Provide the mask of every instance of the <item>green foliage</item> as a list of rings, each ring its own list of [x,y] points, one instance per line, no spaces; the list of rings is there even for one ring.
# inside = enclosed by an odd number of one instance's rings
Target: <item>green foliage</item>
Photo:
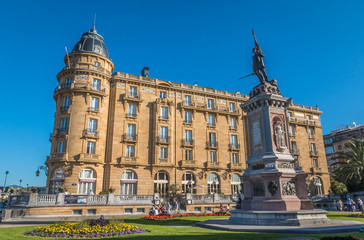
[[[108,220],[111,225],[120,225],[124,224],[124,219],[118,219],[114,218],[116,219],[110,219]]]
[[[181,191],[180,190],[179,186],[175,184],[171,184],[170,186],[170,190],[174,193],[179,192],[177,191]]]
[[[336,195],[342,195],[347,193],[348,192],[347,187],[345,184],[335,180],[336,179],[330,178],[331,186],[332,193]]]
[[[339,168],[335,172],[335,177],[338,181],[346,184],[347,185],[351,184],[358,185],[364,183],[364,139],[353,139],[346,143],[346,147],[347,153],[341,153],[336,159],[343,159],[345,162],[338,162],[331,165],[339,165]]]

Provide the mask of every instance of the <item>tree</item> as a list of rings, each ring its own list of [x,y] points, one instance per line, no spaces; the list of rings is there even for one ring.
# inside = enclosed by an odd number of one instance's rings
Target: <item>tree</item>
[[[346,184],[350,183],[354,183],[358,185],[364,184],[364,139],[353,139],[346,143],[346,148],[348,152],[340,154],[337,158],[343,159],[343,162],[337,162],[331,165],[340,165],[338,169],[334,172],[335,174],[335,179]]]
[[[331,186],[332,193],[336,195],[342,195],[347,193],[348,191],[346,185],[343,183],[339,182],[332,178],[330,178]]]

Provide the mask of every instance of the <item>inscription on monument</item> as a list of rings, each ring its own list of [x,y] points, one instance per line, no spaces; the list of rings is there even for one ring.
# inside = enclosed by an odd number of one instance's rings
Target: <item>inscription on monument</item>
[[[284,168],[289,169],[293,168],[294,165],[291,163],[281,163],[277,164],[278,168]]]
[[[253,195],[256,196],[265,196],[264,182],[257,182],[253,183]]]
[[[295,195],[296,195],[296,187],[294,182],[282,182],[282,195],[290,196]]]
[[[262,146],[261,127],[260,129],[260,120],[259,116],[254,118],[253,119],[252,123],[253,141],[253,147],[256,149],[260,149]]]
[[[257,170],[264,169],[265,168],[265,164],[264,163],[258,164],[252,165],[251,169],[252,167],[252,170]]]

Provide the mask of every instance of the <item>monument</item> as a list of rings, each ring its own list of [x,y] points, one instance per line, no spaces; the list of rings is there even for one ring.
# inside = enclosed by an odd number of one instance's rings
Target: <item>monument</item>
[[[287,127],[286,108],[292,103],[291,99],[285,98],[280,92],[275,79],[269,81],[265,68],[263,59],[264,55],[258,43],[253,30],[255,45],[253,49],[253,74],[259,78],[260,84],[253,88],[250,94],[250,98],[242,107],[247,114],[249,134],[250,138],[250,156],[247,162],[247,168],[244,172],[243,176],[244,192],[244,198],[241,202],[241,209],[232,211],[232,215],[228,221],[232,223],[237,223],[245,225],[291,225],[326,224],[330,223],[326,216],[326,212],[321,210],[313,210],[313,203],[308,197],[306,182],[307,174],[298,166],[297,161],[293,156],[290,151]]]

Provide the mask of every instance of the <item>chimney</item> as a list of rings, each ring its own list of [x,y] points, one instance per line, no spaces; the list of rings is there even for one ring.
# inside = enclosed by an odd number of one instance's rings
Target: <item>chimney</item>
[[[149,68],[147,67],[143,67],[142,72],[141,70],[141,75],[144,77],[149,77]]]

